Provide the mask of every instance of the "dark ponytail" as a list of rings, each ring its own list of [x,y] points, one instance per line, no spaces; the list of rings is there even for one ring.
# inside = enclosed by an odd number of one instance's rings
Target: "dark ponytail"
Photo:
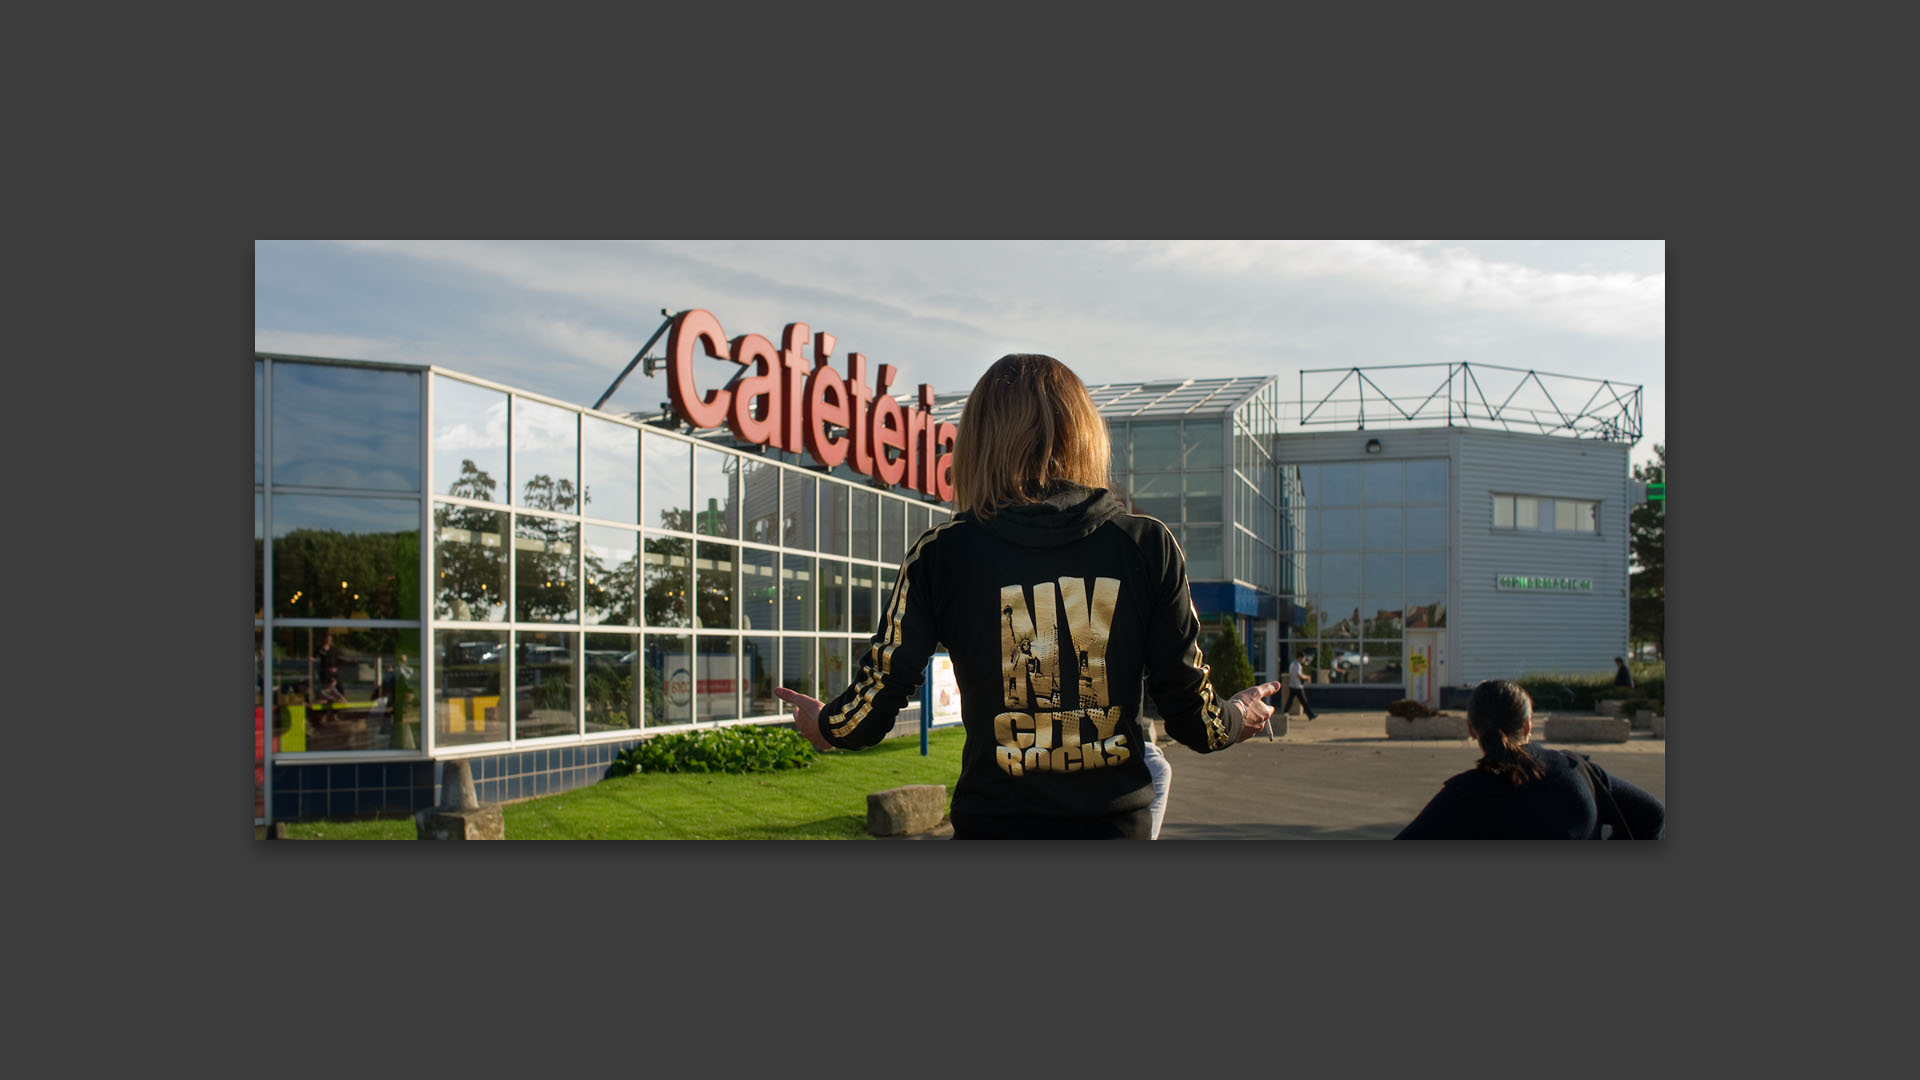
[[[1487,680],[1475,687],[1468,702],[1468,719],[1472,731],[1485,754],[1477,763],[1477,768],[1506,779],[1516,786],[1544,775],[1544,766],[1524,748],[1525,728],[1531,716],[1532,703],[1525,690],[1512,682],[1501,680]]]

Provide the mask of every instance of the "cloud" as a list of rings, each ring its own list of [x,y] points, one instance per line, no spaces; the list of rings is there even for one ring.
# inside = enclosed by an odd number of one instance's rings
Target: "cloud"
[[[1149,268],[1213,279],[1260,280],[1275,284],[1313,280],[1351,283],[1409,304],[1511,313],[1587,334],[1653,338],[1665,335],[1664,271],[1650,274],[1549,271],[1484,257],[1462,248],[1431,242],[1365,241],[1114,241],[1101,246]]]

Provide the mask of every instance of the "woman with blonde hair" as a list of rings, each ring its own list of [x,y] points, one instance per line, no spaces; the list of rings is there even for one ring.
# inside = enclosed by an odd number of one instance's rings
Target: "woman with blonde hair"
[[[1468,702],[1468,731],[1484,751],[1474,769],[1453,776],[1395,839],[1660,839],[1664,830],[1664,806],[1655,796],[1620,778],[1612,776],[1584,755],[1532,745],[1532,699],[1522,687],[1505,680],[1488,680],[1475,687]]]
[[[827,704],[782,688],[775,693],[795,707],[796,728],[821,750],[867,748],[884,738],[921,681],[924,665],[938,644],[950,652],[961,695],[965,742],[949,813],[956,838],[1149,838],[1155,793],[1145,756],[1141,696],[1150,693],[1169,736],[1199,753],[1221,751],[1265,729],[1278,682],[1252,687],[1223,702],[1215,696],[1202,655],[1183,554],[1164,523],[1129,513],[1107,489],[1111,454],[1106,427],[1077,375],[1050,356],[1012,353],[990,366],[964,405],[953,455],[956,516],[921,535],[909,550],[855,681]]]

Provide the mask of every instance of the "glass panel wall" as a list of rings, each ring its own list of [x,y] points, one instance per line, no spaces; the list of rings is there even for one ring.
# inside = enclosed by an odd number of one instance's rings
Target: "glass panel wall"
[[[1391,685],[1405,685],[1402,657],[1405,630],[1446,626],[1447,461],[1388,461],[1304,465],[1281,469],[1283,489],[1296,505],[1288,511],[1301,525],[1287,534],[1294,550],[1282,553],[1282,561],[1298,568],[1298,584],[1290,599],[1305,609],[1305,624],[1294,628],[1291,645],[1310,664],[1316,682]]]
[[[782,684],[825,698],[841,691],[879,622],[881,604],[910,543],[949,514],[921,500],[813,475],[803,468],[443,375],[374,366],[256,360],[256,531],[260,799],[272,798],[265,774],[272,754],[494,747],[780,715],[785,710],[771,692]],[[379,399],[353,416],[326,418],[349,397]],[[431,657],[422,658],[422,597],[430,599]],[[416,683],[430,659],[431,694]],[[423,509],[422,458],[432,493]],[[420,550],[423,513],[431,547]],[[816,560],[815,543],[839,558]]]

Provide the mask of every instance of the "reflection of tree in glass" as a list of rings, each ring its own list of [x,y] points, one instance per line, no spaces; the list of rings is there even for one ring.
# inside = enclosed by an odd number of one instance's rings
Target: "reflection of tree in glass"
[[[596,551],[588,550],[585,556],[585,595],[588,608],[601,614],[603,623],[636,625],[638,621],[636,579],[638,568],[637,553],[612,568]]]
[[[574,524],[557,519],[532,516],[518,516],[516,526],[517,537],[538,542],[537,550],[515,545],[520,618],[540,620],[569,620],[574,612]],[[564,479],[557,482],[545,474],[536,475],[526,483],[523,503],[530,508],[565,512],[573,507],[575,492],[572,482]]]
[[[418,572],[418,532],[411,530],[382,533],[355,533],[318,529],[296,529],[274,540],[274,592],[277,615],[318,618],[417,618]]]
[[[586,692],[589,728],[629,728],[639,726],[631,708],[634,697],[634,670],[636,663],[626,666],[609,664],[589,665],[586,677]]]
[[[439,503],[435,511],[436,558],[439,574],[436,597],[436,616],[445,618],[485,620],[489,609],[504,605],[505,551],[499,541],[504,517],[499,511]],[[490,502],[498,483],[471,459],[463,460],[461,477],[450,486],[450,495]],[[481,538],[487,534],[497,537],[494,546],[483,546]],[[453,529],[465,534],[464,538],[448,535]]]
[[[648,553],[662,557],[660,562],[647,561],[643,573],[644,608],[649,625],[670,626],[688,626],[686,591],[688,587],[690,541],[680,538],[650,538],[645,542]]]
[[[574,508],[576,491],[573,482],[564,478],[556,481],[546,473],[534,475],[525,485],[522,502],[527,507],[558,512],[571,512]]]

